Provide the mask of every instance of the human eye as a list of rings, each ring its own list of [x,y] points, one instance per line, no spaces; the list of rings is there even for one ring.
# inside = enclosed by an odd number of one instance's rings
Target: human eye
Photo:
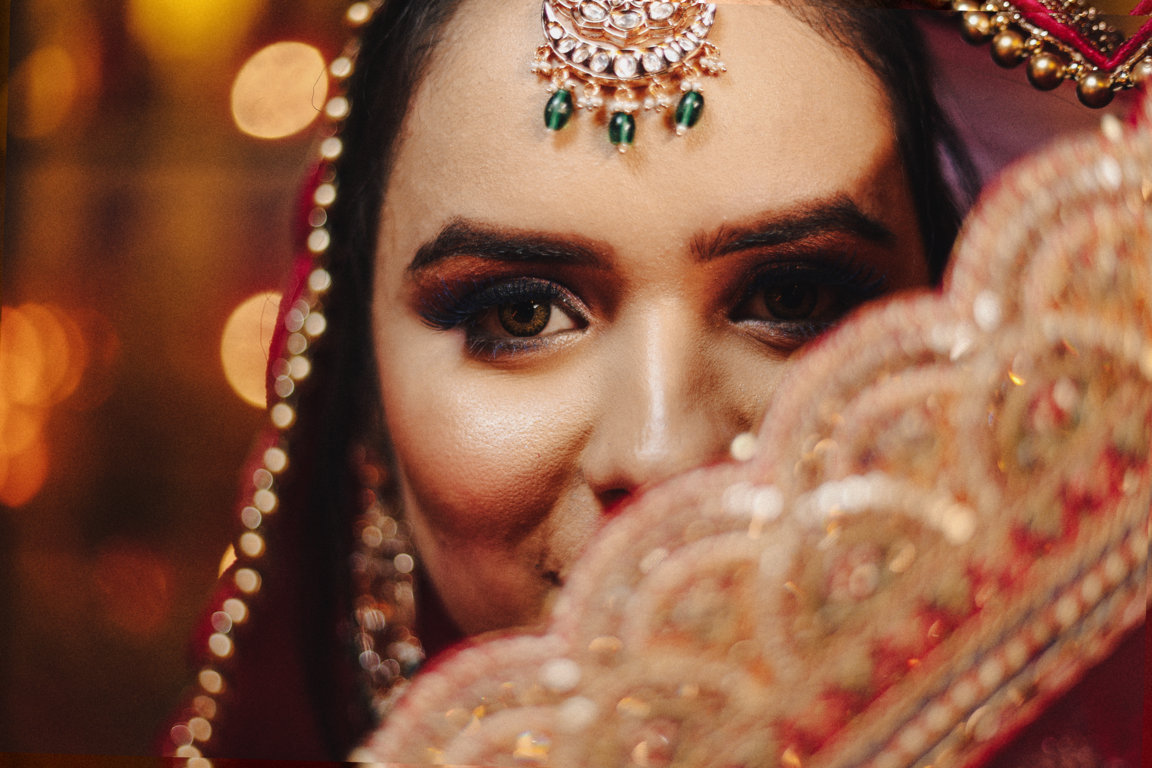
[[[827,260],[822,258],[809,258],[799,260],[773,261],[754,273],[747,282],[731,316],[732,320],[747,328],[760,340],[774,349],[787,353],[797,349],[836,325],[842,317],[859,305],[884,293],[888,280],[869,265]]]
[[[557,342],[566,333],[579,330],[587,326],[587,312],[580,301],[560,284],[536,278],[513,278],[484,284],[472,285],[459,292],[448,288],[422,309],[421,314],[427,324],[439,330],[463,330],[469,351],[475,356],[497,358],[542,349]]]

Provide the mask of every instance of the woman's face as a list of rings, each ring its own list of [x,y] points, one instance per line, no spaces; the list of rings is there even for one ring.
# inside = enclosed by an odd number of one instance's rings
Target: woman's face
[[[734,435],[755,429],[793,353],[862,300],[927,281],[927,268],[883,90],[877,78],[852,52],[833,45],[778,6],[722,5],[712,37],[730,68],[726,76],[705,82],[706,114],[689,136],[675,137],[663,115],[638,114],[636,145],[623,157],[608,143],[605,121],[582,111],[556,135],[544,128],[545,85],[529,69],[540,38],[539,0],[468,0],[450,24],[407,116],[382,212],[374,306],[375,343],[387,429],[395,453],[404,512],[414,527],[417,550],[450,618],[465,634],[533,622],[596,529],[641,491],[673,474],[724,457]]]

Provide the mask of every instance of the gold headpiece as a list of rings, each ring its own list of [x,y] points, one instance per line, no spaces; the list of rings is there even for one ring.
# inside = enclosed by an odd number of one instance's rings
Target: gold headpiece
[[[707,40],[715,20],[716,4],[690,0],[675,2],[646,2],[642,0],[543,0],[542,19],[546,42],[538,48],[532,70],[549,79],[551,95],[545,109],[545,124],[549,130],[560,130],[568,123],[576,107],[608,113],[609,139],[623,152],[633,143],[636,129],[634,114],[642,109],[663,111],[677,104],[672,118],[677,133],[683,134],[698,122],[704,107],[701,82],[703,75],[717,76],[726,70],[715,46]]]

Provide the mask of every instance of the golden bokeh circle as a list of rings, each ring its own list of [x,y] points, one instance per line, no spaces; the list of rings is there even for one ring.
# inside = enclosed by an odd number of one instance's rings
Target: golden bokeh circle
[[[278,292],[269,291],[257,294],[244,301],[233,311],[225,325],[221,341],[221,360],[225,376],[232,389],[246,402],[260,409],[266,406],[265,372],[281,297]]]
[[[283,41],[265,47],[249,58],[241,68],[233,83],[231,94],[232,115],[237,127],[246,134],[263,139],[279,139],[298,133],[313,123],[321,113],[327,99],[328,79],[325,59],[317,49],[304,43]]]

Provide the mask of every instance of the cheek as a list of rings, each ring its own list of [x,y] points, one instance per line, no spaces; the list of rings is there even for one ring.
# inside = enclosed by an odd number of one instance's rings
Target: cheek
[[[460,361],[459,344],[414,328],[408,335],[401,331],[379,363],[386,423],[401,476],[406,515],[414,527],[417,549],[451,619],[467,635],[536,621],[555,579],[579,553],[597,526],[594,507],[581,491],[579,457],[591,421],[587,394],[559,376],[532,376],[480,370]]]
[[[574,486],[578,457],[590,417],[571,381],[563,382],[544,376],[507,375],[497,371],[484,371],[461,362],[455,350],[429,355],[423,364],[406,364],[401,360],[404,344],[394,344],[380,365],[386,423],[395,455],[417,514],[435,538],[450,547],[453,541],[517,543],[542,525],[561,504],[565,490]],[[425,350],[456,340],[430,337],[420,344]]]

